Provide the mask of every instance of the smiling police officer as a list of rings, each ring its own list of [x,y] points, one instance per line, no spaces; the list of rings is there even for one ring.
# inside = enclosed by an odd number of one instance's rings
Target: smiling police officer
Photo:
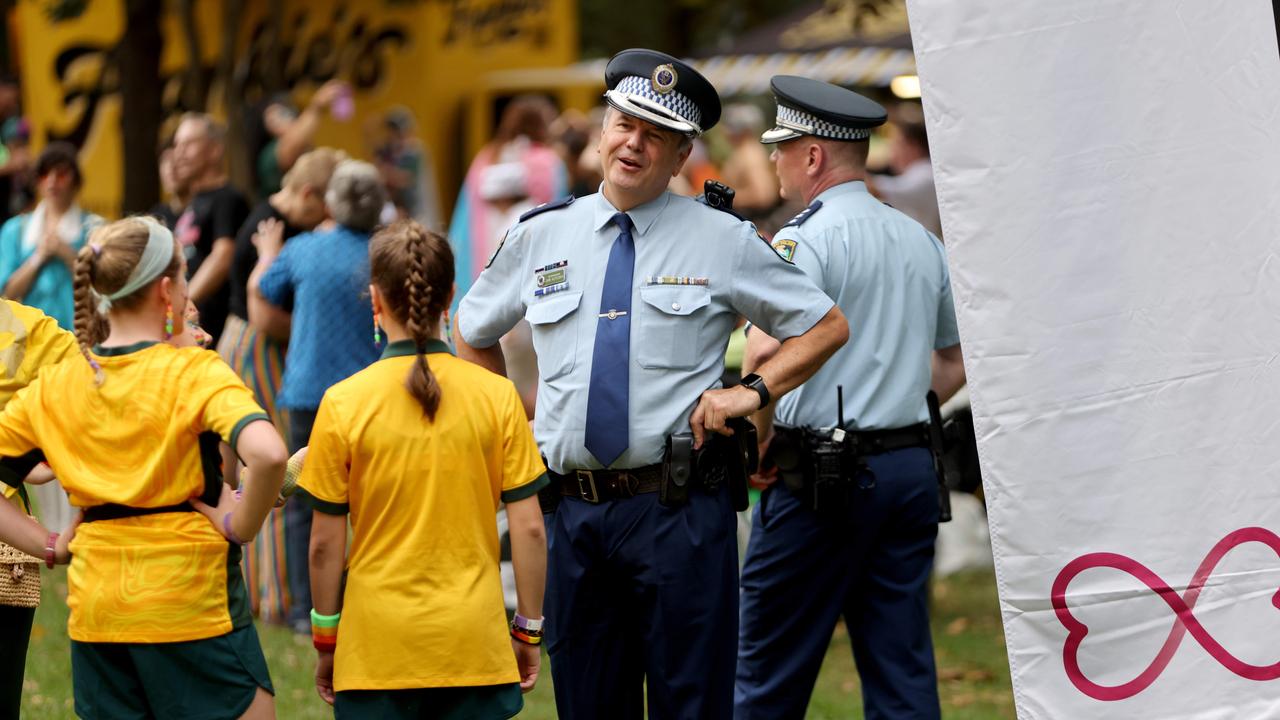
[[[742,577],[742,625],[735,701],[738,720],[802,718],[838,617],[845,617],[862,685],[867,720],[938,718],[939,708],[927,609],[927,586],[940,512],[940,484],[931,452],[926,395],[931,388],[945,399],[963,384],[964,372],[943,245],[920,224],[871,197],[863,181],[870,129],[886,121],[885,108],[844,88],[805,78],[778,75],[771,80],[777,103],[777,127],[764,133],[761,141],[771,145],[783,195],[809,204],[774,237],[775,250],[804,270],[840,306],[856,336],[802,386],[776,403],[777,434],[770,440],[774,409],[756,414],[756,425],[768,448],[765,465],[776,465],[779,477],[758,503]],[[763,366],[785,350],[760,325],[749,332],[744,371]]]
[[[726,422],[749,414],[801,382],[847,339],[848,325],[832,301],[797,268],[781,259],[746,221],[666,190],[690,154],[692,138],[713,126],[721,115],[718,93],[699,73],[673,57],[647,50],[627,50],[613,57],[606,68],[607,110],[599,146],[604,180],[600,192],[573,202],[571,197],[530,211],[512,229],[459,308],[456,339],[460,355],[500,372],[504,364],[498,341],[522,316],[531,323],[540,376],[535,433],[551,473],[558,506],[548,519],[549,551],[546,629],[559,714],[562,719],[640,718],[646,703],[652,718],[726,718],[731,717],[737,628],[735,516],[727,488]],[[783,340],[778,354],[737,387],[719,388],[725,346],[739,314]]]

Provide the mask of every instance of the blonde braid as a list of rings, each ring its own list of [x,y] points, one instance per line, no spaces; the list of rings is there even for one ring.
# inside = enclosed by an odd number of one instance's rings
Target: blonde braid
[[[93,345],[103,340],[105,322],[98,310],[93,284],[97,256],[101,249],[94,239],[100,234],[95,230],[90,240],[77,254],[73,275],[74,319],[75,333],[81,352],[95,372],[95,384],[100,385],[104,382],[105,377],[99,364],[92,355],[90,349]]]

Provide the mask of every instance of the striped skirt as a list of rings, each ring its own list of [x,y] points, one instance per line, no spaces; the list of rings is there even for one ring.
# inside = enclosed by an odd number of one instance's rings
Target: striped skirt
[[[217,351],[254,393],[257,401],[269,415],[283,437],[289,429],[287,410],[278,407],[275,401],[281,382],[287,345],[256,331],[243,319],[229,314],[218,346]],[[282,623],[287,619],[290,600],[288,590],[285,545],[285,516],[281,508],[275,508],[267,517],[259,534],[244,553],[243,570],[254,614],[264,621]]]

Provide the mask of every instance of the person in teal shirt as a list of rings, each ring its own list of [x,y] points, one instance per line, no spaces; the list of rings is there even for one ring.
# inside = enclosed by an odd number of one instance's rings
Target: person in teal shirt
[[[59,326],[69,331],[74,330],[73,271],[76,255],[93,229],[103,222],[101,218],[80,208],[76,200],[83,181],[74,147],[66,143],[55,142],[48,145],[40,155],[36,164],[37,187],[41,201],[33,211],[11,218],[0,229],[0,282],[5,297],[38,308],[57,321]]]

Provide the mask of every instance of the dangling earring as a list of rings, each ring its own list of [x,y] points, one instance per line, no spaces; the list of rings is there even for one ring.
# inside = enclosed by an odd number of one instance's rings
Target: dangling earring
[[[452,336],[450,314],[448,310],[445,310],[443,317],[444,333],[444,339],[447,343],[451,343]]]
[[[171,303],[166,302],[166,314],[164,336],[165,341],[169,341],[173,337],[174,323],[174,318]]]
[[[380,345],[382,342],[382,337],[380,323],[380,313],[374,313],[374,328],[373,341],[375,345]]]

